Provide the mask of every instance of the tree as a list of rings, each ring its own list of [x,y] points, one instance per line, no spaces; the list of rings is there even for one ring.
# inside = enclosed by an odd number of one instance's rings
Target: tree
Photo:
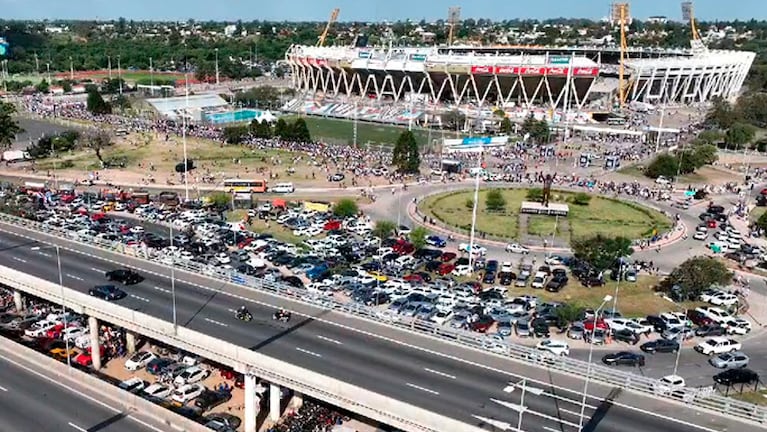
[[[113,104],[119,107],[121,111],[123,111],[131,108],[131,104],[128,98],[124,95],[121,94],[119,95],[113,99]]]
[[[207,198],[209,203],[219,211],[224,211],[230,207],[232,200],[232,195],[224,192],[216,192],[211,194]]]
[[[487,211],[492,212],[500,212],[504,211],[507,203],[502,193],[499,189],[492,189],[488,191],[485,202],[486,207]]]
[[[697,138],[701,143],[706,144],[710,144],[714,145],[718,143],[723,139],[723,135],[720,131],[716,130],[705,130],[698,134]]]
[[[418,173],[420,166],[420,156],[416,139],[412,131],[407,130],[402,132],[396,142],[393,150],[392,161],[397,170],[403,173]]]
[[[426,245],[426,240],[429,234],[427,230],[423,227],[420,226],[415,228],[410,232],[409,237],[410,241],[413,245],[416,250],[421,249]]]
[[[758,227],[763,230],[767,230],[767,212],[763,212],[757,220],[756,223],[757,227]]]
[[[280,118],[275,122],[274,132],[274,136],[284,139],[288,139],[292,133],[291,129],[284,119]]]
[[[568,323],[576,321],[580,319],[585,309],[580,305],[576,302],[567,302],[562,304],[558,307],[553,310],[556,316],[560,321]]]
[[[357,215],[359,211],[357,203],[354,200],[346,198],[338,201],[333,208],[333,214],[338,217],[343,218],[351,217]]]
[[[23,129],[18,125],[18,121],[14,116],[16,109],[12,104],[0,101],[0,147],[5,149],[10,147],[16,139],[16,135],[23,132]]]
[[[92,91],[88,93],[86,106],[88,111],[95,115],[106,114],[111,114],[111,106],[106,102],[98,91]]]
[[[673,156],[668,154],[662,154],[655,157],[655,158],[647,167],[644,172],[645,175],[650,178],[667,177],[671,178],[676,176],[679,169],[679,160]]]
[[[499,129],[501,133],[508,134],[512,133],[513,131],[513,126],[509,118],[505,117],[501,120]]]
[[[238,144],[242,143],[249,134],[249,130],[248,126],[240,125],[230,126],[224,127],[223,132],[224,138],[228,144]]]
[[[733,125],[736,120],[736,114],[729,102],[720,97],[716,97],[712,101],[711,107],[707,114],[704,123],[710,126],[724,130],[724,129],[728,129]]]
[[[380,220],[376,222],[372,232],[374,236],[375,236],[381,239],[385,239],[391,236],[394,232],[396,228],[396,224],[393,222],[385,220]]]
[[[102,151],[112,145],[111,136],[106,132],[102,130],[98,130],[87,135],[86,140],[86,145],[90,148],[94,150],[96,156],[100,162],[103,167],[107,167],[103,158]]]
[[[272,138],[272,128],[270,124],[264,120],[260,121],[260,123],[257,119],[253,119],[250,126],[250,131],[253,136],[257,138]]]
[[[43,93],[48,93],[50,87],[48,82],[44,79],[43,78],[35,87],[35,88],[38,92]]]
[[[672,291],[682,299],[687,300],[692,300],[698,297],[701,292],[713,286],[728,284],[732,279],[732,274],[723,263],[712,257],[705,257],[702,256],[689,259],[673,270],[669,276],[661,282],[661,289],[666,292],[671,293]]]
[[[304,142],[306,143],[311,142],[311,136],[306,121],[302,118],[298,117],[292,125],[292,139],[299,142]]]
[[[599,234],[590,237],[573,240],[572,248],[575,257],[588,263],[597,270],[602,271],[606,269],[611,268],[618,259],[630,256],[633,252],[630,239],[621,236],[612,238]]]
[[[739,149],[743,146],[749,143],[754,139],[756,131],[755,127],[747,123],[735,122],[727,131],[725,137],[727,146],[733,145],[735,149]]]

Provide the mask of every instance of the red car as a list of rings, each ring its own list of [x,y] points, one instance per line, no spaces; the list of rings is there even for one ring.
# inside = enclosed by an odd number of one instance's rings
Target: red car
[[[457,254],[452,252],[445,252],[441,255],[440,259],[441,261],[446,262],[450,261],[456,258],[457,256]]]
[[[341,222],[337,220],[331,220],[327,222],[326,222],[323,228],[326,231],[340,230],[341,228]]]
[[[92,362],[92,358],[91,351],[92,347],[88,347],[86,351],[84,351],[77,355],[74,359],[75,363],[85,367],[91,366]],[[100,345],[99,348],[101,358],[103,359],[105,355],[105,347]]]
[[[450,273],[455,269],[455,265],[450,263],[444,263],[437,269],[437,273],[444,276]]]
[[[709,219],[707,222],[707,227],[710,228],[715,228],[717,227],[717,223],[716,220],[712,219]]]
[[[409,274],[405,276],[404,275],[403,280],[410,282],[415,282],[419,283],[423,282],[423,278],[421,275],[417,274]]]
[[[487,332],[494,323],[493,319],[489,317],[484,317],[470,324],[470,328],[471,330],[483,333]]]
[[[406,241],[400,239],[394,244],[392,248],[394,252],[400,255],[410,254],[416,250],[413,244]]]
[[[594,329],[595,323],[594,319],[589,319],[583,322],[583,326],[586,331],[593,331]],[[607,323],[604,319],[600,319],[596,321],[596,327],[601,330],[608,330],[609,327]]]
[[[246,237],[237,244],[238,248],[241,249],[245,248],[247,246],[255,240],[251,237]]]

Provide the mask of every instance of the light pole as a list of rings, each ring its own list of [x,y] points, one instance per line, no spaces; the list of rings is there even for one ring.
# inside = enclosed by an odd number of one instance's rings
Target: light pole
[[[218,57],[219,49],[215,47],[215,67],[216,83],[217,87],[220,83],[219,74],[219,62]]]
[[[173,323],[174,335],[177,334],[177,315],[176,304],[175,281],[175,255],[171,255],[172,259],[170,271],[171,281],[172,308],[172,319]],[[169,226],[169,239],[171,251],[173,251],[173,227],[172,222]]]
[[[74,80],[73,64],[73,60],[71,56],[69,56],[70,68],[70,80]]]
[[[617,306],[618,291],[619,291],[620,282],[623,276],[623,272],[624,266],[621,258],[621,261],[619,265],[616,285],[615,289],[615,293],[613,299],[612,315],[613,319],[615,317],[615,313]]]
[[[121,59],[120,55],[117,56],[118,66],[118,72],[119,90],[119,94],[122,95],[123,93],[123,88],[121,74]]]
[[[62,307],[62,313],[64,329],[68,329],[68,319],[66,311],[65,298],[63,282],[63,275],[60,254],[60,247],[56,244],[55,246],[41,247],[32,247],[31,250],[36,251],[40,251],[51,248],[55,249],[56,253],[57,267],[58,273],[60,294]],[[70,369],[71,367],[71,361],[69,339],[68,335],[65,335],[65,346],[67,359],[68,373],[71,373]]]
[[[470,236],[470,240],[468,248],[469,271],[473,276],[474,270],[474,259],[473,261],[475,250],[475,229],[477,216],[479,183],[481,170],[477,170],[476,174],[474,196],[473,202],[472,217]],[[482,150],[480,150],[478,167],[483,169],[482,155],[483,157]]]
[[[186,134],[187,122],[187,117],[189,110],[189,88],[188,71],[186,53],[186,44],[185,47],[184,71],[185,87],[185,109],[184,114],[182,117],[182,139],[184,163],[184,180],[185,198],[185,202],[189,202],[188,176],[189,166],[188,164]]]
[[[578,431],[581,432],[583,431],[584,416],[589,382],[591,374],[592,366],[593,346],[594,342],[593,333],[596,331],[599,318],[600,311],[606,304],[608,302],[612,300],[612,296],[606,295],[598,309],[595,311],[594,324],[592,331],[592,336],[589,341],[589,351],[586,377],[584,385],[581,408],[579,419],[579,426]]]
[[[674,367],[673,375],[677,375],[678,370],[678,366],[680,359],[682,349],[682,345],[684,340],[684,331],[680,331],[677,336],[678,349],[677,349]],[[688,310],[689,309],[685,308],[685,319],[683,325],[683,330],[687,330],[688,326],[687,325],[687,318]]]
[[[656,138],[656,144],[655,153],[658,153],[661,140],[661,139],[665,109],[664,107],[661,107],[661,113],[659,123],[659,125]]]
[[[110,81],[112,78],[112,71],[111,56],[109,55],[107,55],[108,61],[108,74]]]
[[[153,70],[153,61],[152,57],[149,57],[150,78],[150,90],[152,97],[154,94],[154,89]]]

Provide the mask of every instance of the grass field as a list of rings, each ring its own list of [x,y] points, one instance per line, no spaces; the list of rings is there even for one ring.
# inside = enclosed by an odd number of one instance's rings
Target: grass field
[[[574,194],[568,192],[552,191],[552,202],[569,202],[570,213],[567,217],[570,233],[562,233],[560,225],[556,227],[556,234],[560,234],[567,239],[578,238],[599,233],[609,236],[623,236],[633,239],[647,238],[655,227],[660,233],[672,227],[670,221],[659,212],[631,203],[593,196],[588,206],[581,206],[570,203]],[[502,193],[507,203],[505,211],[501,213],[488,213],[485,203],[488,190],[480,190],[476,229],[493,236],[508,239],[519,239],[519,211],[522,201],[526,200],[527,191],[522,189],[504,189]],[[427,198],[420,205],[421,210],[448,225],[465,230],[470,229],[472,191],[462,191],[437,195]],[[543,216],[528,216],[527,234],[539,236],[548,236],[555,232],[556,218]]]
[[[353,136],[354,122],[349,120],[304,116],[305,120],[313,138],[339,144],[350,144],[354,142]],[[380,146],[385,147],[392,147],[400,135],[407,127],[364,122],[358,121],[357,126],[357,143],[361,146],[368,146],[375,150]],[[427,129],[413,128],[412,130],[420,147],[425,148],[431,144],[434,149],[434,141],[444,138],[454,138],[462,135],[451,132],[431,131]],[[289,116],[284,119],[291,122],[296,116]]]

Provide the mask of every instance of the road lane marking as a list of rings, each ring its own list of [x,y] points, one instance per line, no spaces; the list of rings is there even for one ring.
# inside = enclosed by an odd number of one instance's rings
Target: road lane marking
[[[130,297],[134,298],[141,301],[149,303],[150,301],[149,299],[139,296],[132,294],[130,294]]]
[[[91,270],[98,273],[105,273],[105,271],[101,269],[93,267],[91,267],[90,270]]]
[[[0,386],[0,391],[2,391],[7,392],[8,390],[8,389],[2,386]]]
[[[204,318],[204,320],[213,324],[224,327],[228,327],[228,324],[215,320],[208,318]]]
[[[439,371],[428,368],[424,368],[425,371],[444,377],[452,379],[456,379],[457,378],[453,375],[452,375]]]
[[[299,347],[296,347],[295,349],[300,352],[316,357],[321,359],[322,355]]]
[[[556,429],[546,426],[542,426],[543,429],[549,432],[561,432],[561,430]]]
[[[40,255],[44,256],[45,257],[50,258],[53,256],[45,252],[40,251],[36,252]]]
[[[559,407],[561,408],[558,408],[558,411],[562,412],[566,414],[572,415],[578,417],[580,417],[580,412],[577,412],[563,408]],[[585,413],[585,415],[587,414],[589,413]]]
[[[76,275],[74,275],[67,273],[66,275],[67,277],[81,281],[85,280],[84,279]]]
[[[81,432],[88,432],[87,429],[85,429],[71,422],[69,422],[68,425],[77,430]]]
[[[410,383],[406,383],[407,386],[432,394],[437,395],[439,395],[439,392],[423,387]]]
[[[171,293],[171,291],[167,289],[157,286],[153,286],[154,289],[167,294],[167,293]]]
[[[337,340],[326,337],[321,335],[317,335],[317,339],[318,338],[325,341],[336,344],[337,345],[342,345],[343,343]]]
[[[18,262],[24,263],[28,263],[27,262],[25,259],[19,258],[14,256],[13,258],[12,256],[12,259]]]

